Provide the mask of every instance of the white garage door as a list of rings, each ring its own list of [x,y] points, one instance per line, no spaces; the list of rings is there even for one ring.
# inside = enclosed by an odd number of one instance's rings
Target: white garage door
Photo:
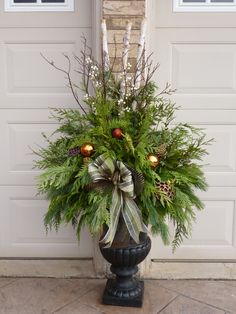
[[[183,108],[177,114],[177,121],[187,121],[206,130],[208,135],[215,138],[215,142],[209,150],[210,156],[204,161],[210,164],[205,167],[207,180],[210,186],[208,192],[200,195],[205,204],[205,210],[197,215],[197,223],[193,228],[192,238],[186,241],[173,255],[170,248],[163,246],[159,240],[154,240],[151,256],[154,259],[165,259],[236,260],[236,215],[235,211],[236,189],[236,27],[236,2],[228,0],[220,1],[197,0],[193,1],[188,0],[174,1],[179,12],[173,12],[173,0],[156,0],[149,3],[149,14],[151,18],[149,28],[149,50],[154,52],[154,57],[161,65],[155,79],[163,87],[167,81],[171,83],[173,88],[178,88],[173,98]]]
[[[65,65],[62,53],[70,54],[74,53],[78,54],[81,48],[81,37],[83,33],[88,39],[88,43],[91,44],[91,0],[75,0],[75,11],[59,12],[53,12],[52,2],[57,2],[58,7],[63,5],[62,1],[42,1],[52,12],[22,12],[12,11],[4,12],[4,0],[0,5],[0,146],[1,150],[0,171],[0,257],[92,257],[92,242],[85,231],[82,236],[80,246],[77,245],[73,230],[69,228],[64,228],[57,234],[52,232],[46,236],[43,224],[43,217],[47,207],[47,202],[36,195],[35,177],[38,173],[32,169],[32,162],[35,157],[30,154],[29,146],[35,147],[35,143],[42,144],[41,132],[51,132],[55,126],[52,121],[48,119],[49,112],[47,108],[52,107],[75,106],[69,90],[65,86],[64,76],[52,69],[40,56],[41,52],[61,65]],[[15,3],[25,10],[23,2],[33,6],[35,1],[28,1],[16,0]],[[14,1],[8,0],[9,7]],[[74,1],[65,1],[71,4]]]

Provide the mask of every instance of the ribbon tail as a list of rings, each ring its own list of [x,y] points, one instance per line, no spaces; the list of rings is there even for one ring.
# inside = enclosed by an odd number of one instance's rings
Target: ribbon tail
[[[123,206],[123,198],[122,194],[118,189],[116,185],[113,190],[112,197],[112,204],[110,210],[110,224],[109,228],[107,232],[103,238],[100,242],[107,244],[105,247],[110,247],[114,239],[116,233],[117,227],[119,220],[121,210]]]
[[[140,210],[133,199],[128,197],[127,196],[124,200],[124,205],[122,209],[122,214],[128,230],[130,235],[134,240],[137,243],[139,243],[139,236],[140,232],[148,233],[148,230],[146,226],[143,222]]]

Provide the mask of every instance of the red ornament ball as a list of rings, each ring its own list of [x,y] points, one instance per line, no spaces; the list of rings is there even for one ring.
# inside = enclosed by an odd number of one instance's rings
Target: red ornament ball
[[[122,139],[123,137],[123,133],[122,129],[118,128],[116,128],[112,130],[112,137],[118,139]]]

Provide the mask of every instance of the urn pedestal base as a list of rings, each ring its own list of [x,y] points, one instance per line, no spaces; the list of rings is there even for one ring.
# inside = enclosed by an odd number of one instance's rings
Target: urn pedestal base
[[[119,295],[111,295],[110,292],[112,288],[115,284],[115,279],[108,279],[108,280],[105,287],[104,293],[102,299],[102,303],[106,305],[120,306],[129,307],[142,307],[143,303],[144,286],[144,282],[142,281],[137,281],[137,289],[138,293],[135,297],[129,296],[132,291],[128,292],[129,291],[123,291],[123,293],[117,290],[118,294]]]
[[[101,252],[103,256],[111,265],[111,271],[116,277],[112,279],[108,279],[104,292],[102,300],[103,304],[119,306],[136,307],[142,307],[144,290],[144,285],[143,281],[137,280],[134,276],[138,271],[138,264],[144,260],[148,254],[151,248],[151,241],[149,237],[144,234],[141,234],[140,239],[140,243],[136,244],[131,244],[125,247],[109,247],[107,248],[100,245]]]

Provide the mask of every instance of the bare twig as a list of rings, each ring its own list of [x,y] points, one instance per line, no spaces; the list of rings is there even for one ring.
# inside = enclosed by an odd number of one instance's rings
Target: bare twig
[[[68,79],[69,86],[73,95],[73,96],[80,108],[86,116],[87,114],[80,102],[76,91],[75,91],[73,82],[71,78],[70,71],[71,73],[71,63],[70,59],[67,55],[63,54],[66,59],[67,59],[68,63],[68,69],[66,70],[59,67],[55,65],[56,64],[52,61],[51,61],[48,59],[41,53],[41,55],[45,61],[57,70],[65,74],[67,79]]]

